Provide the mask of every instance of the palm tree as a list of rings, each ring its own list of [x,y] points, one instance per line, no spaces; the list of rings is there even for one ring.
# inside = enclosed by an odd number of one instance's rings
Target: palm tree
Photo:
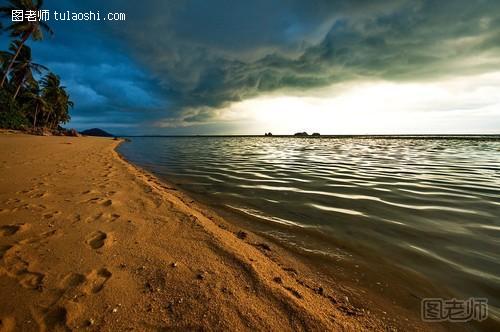
[[[12,108],[13,101],[12,97],[14,93],[13,89],[14,90],[10,84],[7,85],[0,89],[0,113],[6,112]],[[0,51],[0,73],[3,77],[3,74],[6,70],[10,61],[11,57],[10,53],[5,51]]]
[[[15,54],[8,51],[0,51],[0,72],[3,78],[4,73],[6,73],[8,65],[9,65],[14,55]],[[9,46],[9,48],[10,50],[12,46],[12,42]]]
[[[39,20],[31,21],[24,20],[20,22],[13,22],[7,27],[5,29],[10,32],[10,36],[14,38],[19,38],[20,43],[4,74],[0,84],[0,88],[3,87],[8,75],[21,51],[22,47],[30,37],[35,41],[43,39],[43,31],[47,32],[51,36],[53,32],[46,22],[38,21]],[[24,12],[28,11],[26,10],[35,11],[41,10],[43,4],[43,0],[9,0],[9,5],[0,7],[0,15],[6,17],[10,17],[13,10],[21,10]]]
[[[69,96],[64,89],[60,89],[59,102],[59,107],[55,109],[54,115],[53,119],[50,124],[50,128],[54,128],[55,127],[60,123],[65,123],[69,122],[70,118],[69,111],[70,106],[72,108],[74,105],[73,101],[69,100]]]
[[[38,64],[32,62],[31,48],[25,45],[23,45],[16,60],[15,60],[11,70],[11,79],[12,85],[17,87],[12,99],[15,100],[22,86],[32,86],[36,81],[32,73],[41,74],[45,70],[49,70],[45,66]],[[9,48],[12,52],[5,52],[12,56],[14,51],[18,49],[20,41],[15,41],[11,43]]]
[[[11,59],[11,53],[6,51],[0,51],[0,72],[2,76],[3,78],[3,76],[6,71]]]
[[[55,74],[50,72],[41,80],[42,90],[42,95],[46,102],[51,106],[45,119],[45,124],[49,124],[49,128],[53,128],[61,122],[65,123],[69,121],[69,108],[74,106],[74,103],[69,98],[64,86],[61,86],[60,78]]]
[[[39,91],[36,91],[32,92],[28,92],[24,95],[27,97],[27,103],[23,104],[24,108],[28,110],[28,112],[34,108],[35,110],[33,117],[33,129],[35,129],[37,124],[37,119],[40,112],[43,113],[41,114],[50,112],[50,106],[47,102],[38,92]]]

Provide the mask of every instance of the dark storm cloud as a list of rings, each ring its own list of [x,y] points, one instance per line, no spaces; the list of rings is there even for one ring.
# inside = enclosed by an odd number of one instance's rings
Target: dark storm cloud
[[[207,123],[217,115],[217,109],[232,102],[279,90],[299,92],[340,82],[363,79],[420,80],[492,70],[500,65],[500,0],[452,0],[448,1],[400,0],[377,1],[369,0],[278,0],[233,1],[229,0],[141,1],[52,1],[46,3],[47,7],[72,10],[90,10],[126,12],[127,22],[104,22],[62,23],[54,25],[57,35],[53,42],[36,44],[41,63],[47,63],[62,76],[77,102],[76,117],[82,122],[92,118],[96,124],[108,120],[116,125],[133,126],[146,123],[172,127],[193,123]]]
[[[424,79],[490,70],[498,64],[500,29],[500,2],[492,0],[412,1],[268,1],[166,1],[150,2],[140,8],[129,7],[130,19],[125,27],[115,31],[126,39],[132,53],[159,80],[164,91],[173,101],[172,112],[183,111],[183,120],[188,123],[208,121],[211,117],[211,109],[223,106],[231,102],[278,90],[302,90],[355,79],[378,79],[401,80]]]
[[[158,81],[142,66],[127,54],[120,39],[112,35],[104,22],[59,22],[51,18],[48,22],[55,32],[53,37],[46,36],[45,40],[41,42],[29,42],[36,62],[46,65],[49,69],[59,75],[70,93],[71,98],[75,103],[75,108],[71,111],[72,121],[70,125],[80,129],[98,126],[107,129],[139,126],[165,115],[165,111],[168,106],[168,101],[158,88]],[[49,1],[45,1],[45,8],[60,11],[70,10],[75,12],[93,10],[94,12],[103,8],[97,3],[86,3],[82,7],[82,2],[62,1]],[[5,34],[2,38],[2,45],[9,43]]]

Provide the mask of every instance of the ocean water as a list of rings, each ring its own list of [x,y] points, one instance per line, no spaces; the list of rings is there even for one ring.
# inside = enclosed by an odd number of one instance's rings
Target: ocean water
[[[132,142],[122,144],[118,151],[128,160],[176,184],[182,189],[215,208],[241,217],[254,229],[301,251],[331,259],[332,263],[351,260],[368,260],[367,265],[377,263],[375,257],[383,258],[385,263],[424,277],[439,289],[445,289],[457,298],[488,297],[491,318],[498,319],[500,303],[500,139],[492,137],[403,138],[371,137],[358,138],[230,137],[133,137]],[[399,281],[411,285],[412,279]]]

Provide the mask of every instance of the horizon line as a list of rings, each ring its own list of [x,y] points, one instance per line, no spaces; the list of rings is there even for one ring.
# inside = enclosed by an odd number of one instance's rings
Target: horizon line
[[[500,138],[500,133],[496,133],[494,134],[344,134],[306,135],[283,134],[283,135],[278,134],[269,136],[262,134],[190,134],[184,135],[178,134],[174,135],[154,134],[121,135],[113,135],[116,137],[270,137],[268,138],[277,137],[304,138],[349,138],[353,137],[360,138],[366,137],[368,138],[372,137],[395,138],[410,138],[414,137],[427,138],[437,138],[441,137],[445,138],[456,137],[454,138],[466,137],[477,137]]]

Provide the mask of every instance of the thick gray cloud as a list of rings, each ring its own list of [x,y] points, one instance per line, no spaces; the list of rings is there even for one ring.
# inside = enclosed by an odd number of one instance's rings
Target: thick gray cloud
[[[108,25],[104,22],[55,21],[52,17],[48,22],[55,32],[54,36],[48,37],[40,42],[29,41],[36,62],[41,63],[60,76],[76,106],[71,112],[72,120],[69,125],[81,129],[92,127],[100,127],[115,132],[114,128],[123,128],[123,132],[130,132],[135,127],[139,133],[141,126],[145,126],[168,113],[169,100],[159,87],[159,81],[154,78],[145,67],[135,61],[127,51],[128,47],[124,41],[112,34]],[[103,17],[107,9],[97,2],[47,0],[44,7],[50,10],[77,12],[90,10],[94,11],[100,10]],[[7,45],[9,41],[5,33],[0,39],[1,45]],[[119,8],[108,8],[115,11]]]
[[[172,119],[171,125],[209,122],[217,113],[217,109],[232,102],[280,90],[297,92],[347,81],[379,78],[397,81],[434,79],[447,76],[490,71],[500,66],[500,0],[454,0],[446,1],[424,0],[273,0],[236,1],[232,0],[190,0],[100,1],[96,0],[82,1],[47,0],[46,7],[78,11],[123,12],[127,14],[127,22],[62,23],[54,25],[58,40],[37,45],[40,62],[47,64],[61,75],[77,102],[76,116],[81,123],[113,122],[117,125],[130,126],[165,123],[162,119]]]
[[[269,1],[236,1],[222,0],[212,1],[160,1],[129,5],[127,24],[116,28],[115,33],[125,39],[134,57],[158,79],[164,92],[173,102],[172,112],[183,111],[184,122],[202,122],[210,119],[211,110],[229,103],[276,90],[302,90],[360,78],[380,78],[392,80],[426,79],[435,77],[485,71],[499,65],[500,17],[500,2],[495,0],[407,1],[320,1],[297,1],[291,0]]]

